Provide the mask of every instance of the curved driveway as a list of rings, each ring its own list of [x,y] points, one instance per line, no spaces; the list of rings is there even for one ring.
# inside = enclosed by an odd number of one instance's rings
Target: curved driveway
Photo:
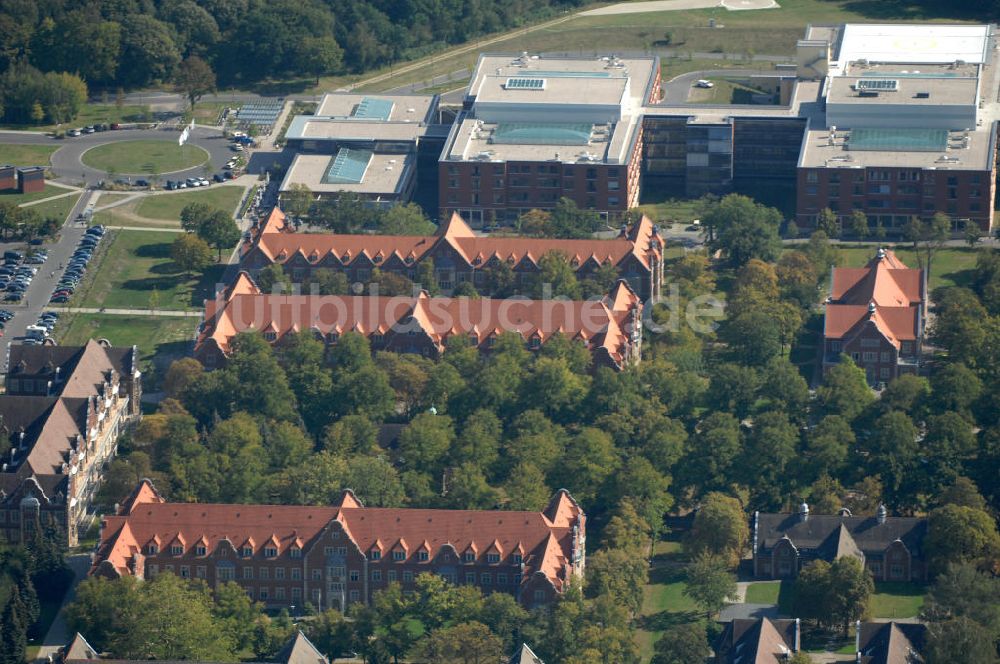
[[[40,133],[28,132],[0,132],[0,143],[50,145],[60,147],[51,157],[51,170],[57,181],[75,185],[85,181],[90,186],[107,177],[105,172],[84,165],[81,160],[82,153],[92,148],[109,143],[135,140],[154,139],[176,142],[180,133],[175,127],[146,130],[123,130],[102,132],[61,139],[55,139]],[[222,167],[234,153],[230,151],[228,142],[219,130],[200,127],[196,127],[188,141],[206,150],[209,154],[213,172],[220,171]],[[161,179],[180,179],[205,176],[204,165],[181,171],[158,174]],[[119,173],[115,176],[149,177],[150,173]]]

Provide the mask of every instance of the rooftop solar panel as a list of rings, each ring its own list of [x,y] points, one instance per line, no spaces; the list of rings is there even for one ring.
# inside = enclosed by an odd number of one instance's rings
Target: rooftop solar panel
[[[371,97],[364,97],[358,105],[353,110],[351,117],[369,119],[376,119],[388,122],[394,105],[392,101],[388,100]]]
[[[321,180],[324,184],[361,184],[373,155],[372,151],[346,148],[341,148],[331,160],[324,175]]]
[[[898,79],[878,78],[876,79],[859,79],[856,84],[856,90],[875,91],[894,91],[898,90]]]
[[[512,77],[507,79],[504,87],[509,90],[545,90],[545,78]]]

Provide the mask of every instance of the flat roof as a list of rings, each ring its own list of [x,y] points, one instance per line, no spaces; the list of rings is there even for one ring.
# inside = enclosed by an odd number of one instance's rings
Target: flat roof
[[[388,117],[367,115],[370,119],[395,122],[399,121],[424,122],[435,99],[433,95],[366,94],[357,93],[327,93],[322,98],[314,116],[337,117],[358,117],[360,112],[362,118],[369,109],[382,111],[385,107],[389,109]]]
[[[349,150],[351,154],[343,155],[339,164],[335,163],[339,155],[316,155],[300,154],[295,157],[281,184],[280,191],[289,191],[292,184],[304,184],[314,193],[331,193],[339,191],[347,191],[370,195],[397,195],[404,189],[415,164],[415,156],[408,154],[404,155],[372,153],[362,150]]]
[[[293,118],[286,133],[286,140],[325,140],[329,141],[344,140],[361,141],[365,140],[402,141],[414,141],[425,134],[426,126],[416,121],[410,122],[385,122],[374,120],[299,115]]]
[[[901,104],[923,106],[975,106],[977,98],[978,78],[958,78],[911,76],[896,76],[889,74],[863,74],[858,70],[854,70],[855,76],[836,76],[831,79],[827,97],[828,103],[876,105],[887,104]]]
[[[842,64],[863,59],[873,62],[900,63],[947,63],[959,60],[976,64],[985,63],[989,50],[990,25],[898,24],[846,24],[841,32],[841,41],[837,59]]]
[[[992,133],[989,129],[968,132],[951,130],[944,139],[946,147],[940,150],[930,149],[941,145],[942,134],[933,130],[879,130],[875,134],[863,129],[857,139],[856,147],[852,149],[853,132],[838,130],[831,146],[829,130],[807,130],[799,162],[799,167],[828,168],[900,167],[946,170],[990,170]]]

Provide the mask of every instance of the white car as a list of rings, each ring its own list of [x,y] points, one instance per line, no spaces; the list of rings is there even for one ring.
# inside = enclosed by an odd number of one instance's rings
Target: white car
[[[695,87],[702,88],[710,88],[714,87],[714,83],[712,81],[701,79],[695,82]]]
[[[209,186],[211,183],[208,179],[204,178],[198,178],[199,187],[200,186]]]

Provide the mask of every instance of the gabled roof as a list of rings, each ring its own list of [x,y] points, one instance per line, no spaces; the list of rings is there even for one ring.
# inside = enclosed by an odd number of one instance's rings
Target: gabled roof
[[[652,258],[661,258],[664,244],[652,222],[645,216],[631,228],[614,239],[566,239],[488,236],[477,236],[456,212],[430,236],[400,236],[392,235],[293,233],[282,212],[275,207],[246,253],[257,252],[271,262],[285,262],[297,257],[311,264],[333,259],[339,264],[351,263],[359,257],[371,258],[381,255],[383,263],[393,256],[404,262],[418,260],[425,254],[443,244],[450,246],[470,265],[485,264],[492,256],[516,264],[526,259],[534,265],[548,251],[563,253],[577,267],[593,256],[616,265],[629,255],[633,256],[648,269]]]
[[[924,660],[915,658],[923,650],[927,632],[926,626],[918,623],[900,623],[894,622],[882,623],[866,622],[860,624],[858,631],[858,644],[860,656],[859,664],[914,664]]]
[[[769,550],[781,539],[787,536],[797,549],[814,549],[820,554],[852,549],[850,543],[841,539],[848,534],[857,549],[866,555],[882,552],[897,539],[901,540],[915,557],[919,554],[927,527],[927,519],[918,517],[887,517],[883,523],[879,523],[877,517],[810,514],[805,520],[799,514],[779,513],[758,513],[756,520],[756,540],[761,550]]]
[[[522,644],[513,655],[507,664],[545,664],[531,649],[527,644],[522,643]]]
[[[772,620],[768,618],[736,619],[727,624],[714,646],[719,661],[729,664],[782,664],[786,661],[783,656],[796,651],[798,625],[796,620]]]
[[[273,661],[277,664],[329,664],[329,660],[315,647],[303,633],[300,629],[283,648],[275,656]]]
[[[221,504],[165,503],[141,485],[132,495],[138,497],[116,516],[105,517],[94,569],[111,567],[118,574],[128,574],[135,552],[157,535],[166,543],[178,536],[189,543],[205,538],[211,553],[222,542],[276,542],[279,556],[300,541],[305,549],[332,523],[337,522],[363,553],[401,540],[407,543],[407,556],[425,549],[432,561],[445,546],[458,553],[472,546],[481,551],[496,545],[505,556],[520,545],[525,553],[524,579],[541,570],[558,589],[568,580],[566,562],[572,555],[574,528],[585,518],[581,509],[571,521],[565,506],[557,510],[557,523],[541,512],[367,508],[354,501],[352,506],[231,505]],[[560,505],[576,505],[567,494],[552,501]]]
[[[75,660],[93,660],[99,658],[99,654],[86,640],[78,631],[74,636],[70,643],[65,646],[62,657],[63,661],[68,662]]]

